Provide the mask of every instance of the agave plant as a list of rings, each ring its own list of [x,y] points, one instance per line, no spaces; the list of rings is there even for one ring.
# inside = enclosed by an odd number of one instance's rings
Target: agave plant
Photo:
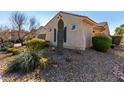
[[[40,63],[40,58],[38,54],[38,52],[44,48],[45,48],[46,44],[46,41],[45,40],[35,39],[31,39],[33,40],[29,40],[26,44],[27,51],[23,52],[25,53],[20,54],[20,56],[19,56],[12,62],[8,65],[8,70],[7,68],[6,73],[16,72],[19,73],[27,73],[32,71],[36,68],[37,68]]]
[[[24,54],[19,56],[18,58],[8,65],[8,68],[6,72],[7,73],[15,72],[16,74],[16,72],[21,73],[27,73],[32,71],[36,68],[38,67],[39,61],[39,56],[34,53],[24,53]]]

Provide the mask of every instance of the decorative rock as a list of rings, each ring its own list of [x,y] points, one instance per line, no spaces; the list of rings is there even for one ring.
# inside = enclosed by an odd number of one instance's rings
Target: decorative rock
[[[59,66],[56,64],[51,65],[56,68]]]
[[[53,50],[51,51],[55,51],[55,47],[50,48]]]
[[[68,62],[71,62],[72,60],[70,56],[68,56],[68,58],[67,56],[65,60]]]
[[[114,72],[113,72],[115,76],[116,76],[118,81],[123,82],[124,82],[124,77],[123,68],[124,70],[123,66],[124,64],[122,64],[119,66],[114,67]]]

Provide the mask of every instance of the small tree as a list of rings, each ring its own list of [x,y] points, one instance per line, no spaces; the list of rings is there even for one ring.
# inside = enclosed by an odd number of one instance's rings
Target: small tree
[[[30,38],[34,38],[36,35],[37,27],[38,29],[39,25],[35,17],[31,17],[33,18],[30,18],[29,22],[30,24],[29,28],[30,32]]]
[[[36,21],[35,17],[31,17],[33,18],[30,18],[29,22],[30,20],[30,28],[29,26],[30,31],[33,31],[31,30],[36,29]]]
[[[26,24],[27,20],[27,19],[26,15],[20,12],[13,12],[10,18],[11,23],[12,21],[12,25],[16,30],[17,28],[18,34],[18,38],[22,46],[23,45],[24,37],[27,35],[29,34],[27,34],[22,37],[21,38],[21,34],[20,36],[22,29],[23,31],[23,26]]]
[[[120,27],[124,27],[124,24],[121,24]]]
[[[115,30],[115,34],[113,35],[117,35],[122,36],[124,35],[124,27],[117,27]]]

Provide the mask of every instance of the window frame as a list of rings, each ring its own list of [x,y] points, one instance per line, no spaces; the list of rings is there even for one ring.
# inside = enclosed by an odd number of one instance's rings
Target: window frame
[[[64,29],[64,43],[68,42],[67,41],[67,26],[65,26]]]
[[[50,28],[49,31],[50,32],[53,30]]]
[[[54,28],[54,42],[58,41],[57,40],[57,36],[56,38],[57,32],[56,28]]]
[[[71,31],[74,31],[78,30],[78,25],[76,24],[71,24]],[[75,28],[72,27],[75,26]]]

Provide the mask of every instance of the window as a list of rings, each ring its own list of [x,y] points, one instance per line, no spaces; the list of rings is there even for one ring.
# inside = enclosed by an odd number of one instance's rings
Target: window
[[[54,29],[54,42],[56,42],[56,29]]]
[[[67,32],[67,27],[64,27],[64,42],[66,42]]]
[[[76,25],[72,25],[72,30],[75,30],[76,29]]]
[[[47,38],[46,37],[46,34],[40,34],[39,33],[38,38],[43,39]]]
[[[51,32],[52,30],[53,29],[48,30]]]
[[[71,30],[76,30],[77,28],[77,24],[76,26],[75,24],[71,26]]]

